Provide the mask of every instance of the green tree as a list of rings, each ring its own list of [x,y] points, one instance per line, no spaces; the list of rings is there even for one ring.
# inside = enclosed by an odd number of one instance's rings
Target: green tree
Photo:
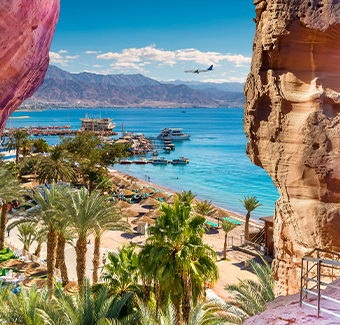
[[[46,153],[50,151],[49,145],[47,143],[45,139],[39,138],[40,139],[35,139],[33,143],[33,152],[36,153],[41,153],[46,152]]]
[[[21,149],[23,157],[24,158],[29,154],[32,149],[32,144],[33,144],[32,140],[28,138],[24,138],[22,141],[22,145]]]
[[[40,164],[41,157],[37,156],[33,157],[28,157],[24,159],[20,162],[20,173],[21,175],[36,174],[38,170],[39,162]]]
[[[1,215],[0,228],[0,250],[4,249],[4,244],[6,229],[7,219],[7,215],[9,208],[9,202],[13,201],[14,199],[21,200],[20,191],[23,189],[19,186],[19,182],[13,176],[11,171],[1,168],[0,169],[0,198],[2,201]]]
[[[249,280],[240,280],[239,284],[228,285],[224,288],[231,294],[233,298],[227,302],[226,310],[227,314],[226,318],[231,322],[238,324],[242,324],[245,319],[266,310],[266,303],[275,299],[275,296],[273,291],[274,283],[274,279],[269,265],[263,260],[264,266],[251,260],[249,262],[259,281]]]
[[[198,202],[195,207],[195,209],[196,213],[197,213],[203,217],[213,210],[212,202],[211,201],[203,200],[205,201]]]
[[[67,182],[76,180],[76,175],[70,163],[66,158],[68,158],[67,153],[62,147],[58,146],[50,150],[50,156],[43,157],[40,162],[38,170],[38,179],[40,183],[44,183],[46,181],[50,183],[54,182],[57,183],[60,181],[64,181]]]
[[[104,265],[103,270],[101,275],[101,279],[104,280],[108,287],[108,289],[111,294],[123,296],[125,294],[129,292],[139,292],[141,288],[138,284],[138,256],[135,251],[136,247],[131,245],[127,246],[123,245],[123,247],[119,248],[118,252],[108,252],[108,263]]]
[[[39,258],[40,257],[41,249],[43,243],[46,242],[47,236],[47,229],[46,227],[42,225],[43,226],[35,226],[33,230],[34,230],[34,239],[37,243],[37,246],[35,250],[34,255]]]
[[[16,159],[15,161],[17,165],[19,161],[19,152],[23,145],[23,142],[25,138],[26,140],[29,136],[28,134],[21,130],[16,130],[10,137],[6,144],[6,148],[8,151],[11,150],[15,150],[16,152]]]
[[[226,260],[227,243],[228,237],[228,233],[233,230],[233,229],[237,227],[237,225],[230,221],[224,220],[222,220],[222,228],[225,234],[225,238],[223,252],[223,259]]]
[[[34,233],[34,229],[33,225],[28,223],[24,223],[17,226],[18,232],[17,236],[18,236],[19,241],[23,244],[23,249],[29,252],[30,247],[34,241],[35,238]]]
[[[257,199],[256,196],[251,196],[250,198],[249,194],[246,198],[246,196],[244,196],[244,200],[239,200],[243,205],[246,210],[247,210],[245,226],[245,239],[248,240],[249,240],[249,227],[250,213],[258,207],[262,206]]]
[[[182,205],[176,197],[173,207],[165,203],[161,207],[163,214],[157,219],[154,227],[150,227],[149,230],[152,235],[147,239],[146,244],[139,255],[139,264],[144,273],[148,274],[153,277],[155,287],[161,287],[162,291],[167,292],[171,295],[179,318],[182,308],[184,321],[188,324],[191,307],[191,299],[196,306],[198,298],[204,296],[205,292],[205,286],[207,281],[215,282],[219,276],[218,268],[216,264],[216,252],[209,246],[203,242],[204,226],[205,218],[198,215],[191,216],[192,208],[188,205],[188,201]]]
[[[197,195],[193,194],[191,190],[187,191],[182,191],[181,193],[177,193],[177,195],[179,202],[185,205],[190,206],[193,202],[196,196]]]

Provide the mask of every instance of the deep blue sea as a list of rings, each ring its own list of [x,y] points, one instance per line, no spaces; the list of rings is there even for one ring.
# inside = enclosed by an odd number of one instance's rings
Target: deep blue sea
[[[142,133],[146,136],[157,136],[163,128],[183,128],[183,132],[191,134],[191,139],[175,143],[176,149],[169,154],[158,153],[170,160],[183,156],[190,159],[190,163],[185,166],[162,166],[149,164],[145,165],[114,165],[116,170],[133,175],[144,180],[146,175],[150,177],[151,182],[175,191],[192,190],[198,198],[212,200],[213,204],[243,215],[246,213],[239,199],[243,199],[245,195],[255,195],[263,205],[252,212],[252,218],[256,218],[273,215],[276,201],[279,197],[278,192],[271,179],[264,170],[252,164],[245,152],[245,148],[247,141],[243,129],[243,108],[217,108],[185,109],[186,113],[182,113],[183,109],[155,109],[145,108],[143,109],[86,109],[52,110],[29,112],[16,112],[11,116],[29,116],[30,119],[12,120],[12,127],[27,126],[44,126],[67,125],[69,119],[69,125],[77,129],[81,126],[79,119],[85,117],[86,112],[90,116],[103,118],[110,117],[117,124],[116,131],[121,135],[121,126],[124,122],[124,129],[135,133]],[[51,145],[59,142],[59,137],[44,137]]]

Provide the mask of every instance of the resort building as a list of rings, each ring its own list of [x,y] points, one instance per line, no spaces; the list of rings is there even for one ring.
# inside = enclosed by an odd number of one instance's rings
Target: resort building
[[[116,123],[111,123],[112,119],[108,118],[103,119],[99,118],[100,119],[94,118],[83,118],[85,119],[80,119],[82,123],[82,125],[80,129],[80,131],[112,131],[112,129],[116,127]]]

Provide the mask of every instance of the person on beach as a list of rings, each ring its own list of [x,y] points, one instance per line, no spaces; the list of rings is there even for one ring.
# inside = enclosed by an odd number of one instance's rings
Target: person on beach
[[[10,237],[10,231],[8,227],[7,229],[8,237]]]

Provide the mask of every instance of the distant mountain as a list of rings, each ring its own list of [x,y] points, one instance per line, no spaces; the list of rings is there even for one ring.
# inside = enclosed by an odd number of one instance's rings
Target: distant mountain
[[[85,72],[81,73],[70,73],[51,65],[48,69],[43,85],[35,92],[33,96],[25,101],[22,107],[52,108],[75,107],[231,107],[239,107],[243,106],[244,100],[243,92],[229,91],[224,91],[213,86],[209,87],[205,87],[200,90],[192,88],[203,86],[199,83],[191,86],[181,83],[177,84],[161,83],[153,79],[144,76],[140,74],[126,75],[122,74],[116,75],[103,75]]]
[[[204,82],[196,81],[187,81],[176,80],[172,81],[167,81],[162,83],[180,85],[178,84],[183,84],[188,86],[193,89],[200,90],[212,89],[212,88],[224,91],[233,92],[242,92],[243,94],[244,83],[231,82],[219,83]]]

